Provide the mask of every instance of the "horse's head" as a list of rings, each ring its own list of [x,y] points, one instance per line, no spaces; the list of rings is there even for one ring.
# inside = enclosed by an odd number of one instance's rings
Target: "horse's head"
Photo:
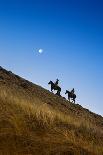
[[[67,94],[69,92],[66,90],[65,94]]]
[[[48,84],[51,84],[51,82],[50,80]]]

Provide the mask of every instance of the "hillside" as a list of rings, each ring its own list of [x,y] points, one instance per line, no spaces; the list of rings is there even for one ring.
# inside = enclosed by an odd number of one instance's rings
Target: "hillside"
[[[65,99],[56,95],[45,89],[40,86],[34,84],[14,74],[10,71],[8,71],[0,67],[0,155],[103,155],[103,117],[91,112],[87,109],[84,108],[78,104],[71,103]]]

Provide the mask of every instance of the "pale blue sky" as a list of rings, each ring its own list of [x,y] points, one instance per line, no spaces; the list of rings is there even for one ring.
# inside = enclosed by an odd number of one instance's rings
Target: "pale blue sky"
[[[103,115],[103,102],[102,98],[103,94],[103,4],[102,0],[48,0],[0,0],[0,65],[6,69],[10,70],[19,75],[33,82],[42,86],[47,89],[51,89],[48,85],[48,81],[51,80],[55,81],[56,77],[60,79],[60,85],[62,88],[62,94],[64,95],[66,89],[72,89],[74,86],[77,96],[77,103],[81,104],[83,107],[87,108],[96,113]],[[37,50],[41,48],[45,51],[40,55]]]

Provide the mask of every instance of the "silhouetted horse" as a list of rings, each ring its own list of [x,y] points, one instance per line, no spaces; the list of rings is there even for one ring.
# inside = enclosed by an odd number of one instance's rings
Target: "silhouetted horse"
[[[68,98],[69,102],[71,97],[72,98],[75,104],[76,95],[67,90],[66,90],[65,94],[68,94]]]
[[[61,89],[58,85],[54,84],[51,80],[48,84],[51,84],[51,91],[56,90],[57,90],[57,93],[56,93],[59,97],[60,95]]]

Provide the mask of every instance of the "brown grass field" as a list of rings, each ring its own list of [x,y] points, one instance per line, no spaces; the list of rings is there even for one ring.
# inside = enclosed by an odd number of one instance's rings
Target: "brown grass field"
[[[47,90],[28,81],[16,75],[11,72],[7,71],[0,67],[0,155],[103,155],[103,117],[93,113],[79,105],[80,104],[75,104],[71,103],[65,99],[57,96]]]

